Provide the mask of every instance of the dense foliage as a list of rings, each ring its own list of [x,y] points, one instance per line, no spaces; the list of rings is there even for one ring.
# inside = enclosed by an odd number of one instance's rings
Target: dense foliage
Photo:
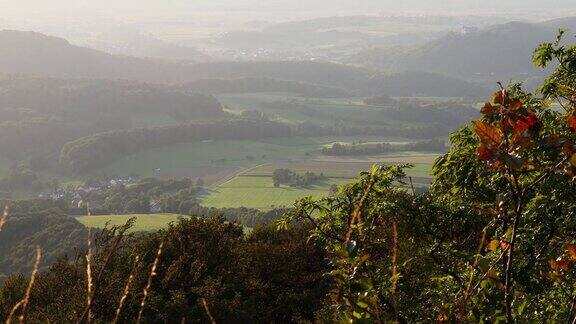
[[[307,228],[298,227],[279,233],[273,227],[257,227],[250,236],[244,237],[241,228],[218,219],[184,220],[164,231],[125,239],[116,244],[117,239],[105,234],[97,237],[92,263],[94,278],[94,295],[92,312],[94,321],[110,322],[114,319],[119,302],[130,274],[134,275],[119,320],[124,322],[137,317],[145,287],[160,244],[162,248],[153,283],[144,310],[144,321],[148,323],[167,322],[205,322],[209,320],[208,313],[218,322],[283,323],[314,319],[314,312],[322,305],[317,303],[328,291],[330,280],[323,275],[327,268],[322,249],[306,241]],[[38,277],[31,294],[27,320],[31,322],[74,322],[85,310],[85,298],[87,281],[84,262],[72,263],[63,258]],[[0,319],[5,319],[26,288],[26,279],[18,274],[7,279],[0,293]]]
[[[8,274],[18,272],[29,272],[33,265],[33,260],[29,257],[34,254],[35,246],[41,246],[45,252],[41,265],[42,269],[47,267],[64,255],[75,256],[75,252],[82,246],[86,238],[87,232],[86,228],[74,219],[69,217],[62,212],[63,207],[53,202],[37,200],[25,202],[10,202],[9,207],[10,216],[1,229],[0,240],[0,273]],[[5,201],[0,206],[4,211]]]

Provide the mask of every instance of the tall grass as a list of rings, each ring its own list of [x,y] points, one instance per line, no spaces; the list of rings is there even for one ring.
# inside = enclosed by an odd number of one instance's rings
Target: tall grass
[[[40,248],[38,246],[36,249],[36,256],[33,270],[24,296],[22,300],[15,305],[12,309],[6,321],[6,324],[11,324],[14,316],[18,309],[22,309],[20,315],[18,318],[18,322],[22,324],[24,323],[27,310],[30,299],[32,289],[35,283],[36,278],[39,270],[40,261],[42,253]]]
[[[9,215],[9,206],[7,203],[4,208],[3,214],[1,218],[0,219],[0,231],[2,231],[2,229],[6,222]]]
[[[151,288],[152,283],[153,279],[156,275],[156,270],[163,250],[164,242],[165,241],[161,241],[158,248],[155,260],[154,260],[148,279],[147,284],[143,291],[143,295],[138,316],[136,322],[138,324],[141,322],[142,317],[143,313],[147,300],[148,295]]]

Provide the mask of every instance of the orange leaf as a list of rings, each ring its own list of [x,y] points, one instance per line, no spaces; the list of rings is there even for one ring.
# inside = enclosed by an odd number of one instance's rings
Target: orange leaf
[[[523,118],[518,120],[514,123],[513,128],[515,134],[521,134],[525,132],[525,131],[529,129],[529,125],[526,120],[527,119]]]
[[[521,100],[517,99],[511,102],[509,106],[510,106],[510,110],[515,110],[519,109],[523,106],[523,102]]]
[[[576,113],[574,112],[568,116],[568,121],[567,119],[568,125],[568,126],[572,132],[576,132]]]
[[[503,134],[500,128],[494,126],[483,122],[478,120],[472,122],[476,133],[479,137],[482,143],[486,144],[487,146],[492,147],[499,146],[501,143],[503,138]]]
[[[487,249],[493,251],[497,249],[499,245],[500,241],[495,239],[495,240],[490,241],[487,246]]]
[[[567,246],[567,250],[569,254],[572,258],[572,259],[576,260],[576,245],[572,244],[568,244]]]

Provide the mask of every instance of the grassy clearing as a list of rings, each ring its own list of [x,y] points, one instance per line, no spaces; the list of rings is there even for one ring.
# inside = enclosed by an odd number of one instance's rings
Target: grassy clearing
[[[339,185],[348,183],[351,179],[336,179],[330,178],[323,183],[305,188],[292,187],[286,186],[274,187],[271,176],[247,176],[243,175],[235,178],[227,182],[220,185],[211,191],[201,199],[201,203],[206,206],[222,208],[227,207],[242,207],[257,208],[263,210],[267,210],[276,207],[287,206],[291,206],[296,200],[306,196],[321,197],[327,194],[331,185],[335,184]]]
[[[129,230],[130,232],[149,231],[154,231],[165,228],[172,222],[177,222],[179,218],[188,216],[173,214],[131,214],[129,215],[112,215],[90,216],[85,216],[77,218],[78,221],[85,226],[91,228],[104,228],[108,223],[108,226],[120,226],[125,224],[130,218],[135,217],[136,221],[133,227]]]
[[[316,159],[324,159],[328,160],[334,158],[321,156],[316,152],[329,143],[339,142],[366,141],[375,142],[380,141],[401,141],[401,139],[389,139],[370,136],[366,137],[324,137],[312,138],[298,137],[255,140],[232,141],[228,140],[207,142],[183,143],[149,150],[126,157],[111,164],[102,171],[110,175],[123,175],[136,174],[143,177],[156,176],[169,178],[174,177],[189,177],[193,178],[202,177],[213,174],[220,178],[224,178],[234,172],[239,168],[246,168],[262,164],[282,162],[305,161]],[[354,159],[361,161],[378,161],[379,157],[359,157]],[[350,160],[350,158],[341,158],[340,160]],[[415,156],[410,156],[410,160],[414,160]],[[159,168],[161,172],[154,172]]]

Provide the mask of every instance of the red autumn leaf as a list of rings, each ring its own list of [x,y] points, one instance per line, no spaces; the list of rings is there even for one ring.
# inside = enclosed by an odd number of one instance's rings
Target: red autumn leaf
[[[496,156],[495,152],[491,150],[484,145],[480,145],[482,146],[478,147],[477,152],[479,159],[484,160],[491,160]]]
[[[527,121],[526,118],[523,118],[516,121],[513,126],[513,130],[515,134],[521,134],[528,130],[530,126]]]
[[[514,111],[519,109],[523,106],[523,102],[521,100],[517,99],[511,102],[509,106],[509,109]]]
[[[550,263],[550,268],[555,271],[564,270],[566,270],[571,266],[572,262],[570,260],[560,257],[555,260],[550,260],[549,265]]]
[[[572,258],[572,259],[576,260],[576,245],[574,244],[568,244],[566,248],[569,254]]]
[[[481,142],[491,147],[499,146],[502,142],[503,134],[500,128],[494,126],[483,122],[478,120],[472,122],[474,126],[474,130],[479,137]]]
[[[506,95],[506,91],[504,89],[497,91],[494,95],[494,102],[497,104],[503,105],[504,104],[504,100]]]
[[[526,117],[526,121],[529,127],[533,127],[540,124],[540,121],[534,112],[529,112],[527,116]]]
[[[507,241],[503,240],[500,243],[500,247],[502,251],[507,251],[509,249],[510,245],[511,244]]]
[[[546,137],[545,140],[552,144],[556,144],[559,143],[560,139],[560,136],[556,134],[552,134],[552,135]]]
[[[566,157],[570,157],[574,154],[575,150],[574,145],[568,142],[567,142],[563,144],[562,149],[563,153]]]
[[[490,102],[486,102],[484,106],[481,108],[480,112],[483,114],[490,114],[498,111],[497,107],[493,106]]]
[[[576,113],[572,112],[568,117],[568,125],[569,129],[573,132],[576,132]]]

